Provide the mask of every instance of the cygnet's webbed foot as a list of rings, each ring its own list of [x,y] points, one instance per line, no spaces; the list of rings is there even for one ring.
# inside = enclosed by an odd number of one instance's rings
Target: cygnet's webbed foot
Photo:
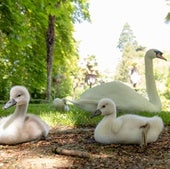
[[[143,147],[145,146],[146,148],[147,144],[147,133],[150,127],[150,125],[151,124],[147,123],[144,125],[139,127],[142,129],[142,138],[140,146]]]

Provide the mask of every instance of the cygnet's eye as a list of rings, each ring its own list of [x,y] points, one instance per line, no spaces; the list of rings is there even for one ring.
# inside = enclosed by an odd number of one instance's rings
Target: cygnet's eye
[[[102,108],[105,108],[107,106],[103,105]]]
[[[20,97],[21,95],[22,94],[18,94],[17,97]]]

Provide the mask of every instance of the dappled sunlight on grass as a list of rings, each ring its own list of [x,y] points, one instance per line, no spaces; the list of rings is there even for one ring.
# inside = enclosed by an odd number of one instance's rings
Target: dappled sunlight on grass
[[[32,110],[41,116],[41,118],[47,122],[50,126],[60,125],[75,126],[94,126],[101,120],[102,116],[96,117],[92,119],[90,117],[90,112],[86,112],[72,105],[70,105],[70,111],[66,112],[60,112],[55,110],[52,104],[31,104],[30,107],[31,111]],[[156,115],[161,116],[166,126],[170,124],[170,112],[168,111],[163,111],[159,113],[157,113],[141,112],[137,114],[148,117],[151,117]],[[126,113],[120,113],[118,114],[119,116],[121,115]],[[39,109],[39,114],[38,112]]]
[[[62,112],[56,111],[52,104],[53,103],[45,103],[43,104],[30,104],[28,110],[29,113],[35,114],[41,117],[50,127],[54,127],[58,125],[75,126],[96,126],[97,123],[103,118],[102,116],[96,117],[92,119],[90,117],[90,112],[86,112],[72,105],[70,105],[70,111],[66,112]],[[161,116],[166,126],[170,124],[170,112],[168,111],[163,111],[159,113],[150,113],[146,112],[138,113],[138,115],[147,116],[147,117],[151,117],[155,115]],[[15,107],[12,107],[6,110],[1,110],[0,115],[1,117],[6,116],[14,112]],[[118,113],[119,116],[126,113]]]
[[[76,126],[85,126],[94,125],[98,122],[100,118],[92,119],[90,118],[90,114],[89,112],[85,112],[75,107],[71,106],[70,109],[70,111],[66,112],[59,112],[54,110],[52,111],[47,112],[45,111],[41,111],[40,114],[41,118],[45,120],[49,125],[53,127],[53,126],[58,125]]]

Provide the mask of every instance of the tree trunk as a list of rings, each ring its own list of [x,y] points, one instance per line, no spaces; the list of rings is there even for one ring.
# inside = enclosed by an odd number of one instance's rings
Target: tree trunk
[[[50,101],[51,96],[51,92],[52,76],[52,71],[53,57],[53,53],[55,38],[55,23],[56,17],[54,16],[49,15],[49,21],[48,19],[49,25],[48,23],[48,28],[46,36],[47,53],[47,91],[46,96],[48,101]]]

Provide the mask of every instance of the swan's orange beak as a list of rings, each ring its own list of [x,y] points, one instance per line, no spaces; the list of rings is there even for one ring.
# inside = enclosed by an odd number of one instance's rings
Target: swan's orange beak
[[[157,58],[162,59],[166,61],[167,61],[167,59],[161,55],[163,54],[161,53],[157,53],[156,56]]]

